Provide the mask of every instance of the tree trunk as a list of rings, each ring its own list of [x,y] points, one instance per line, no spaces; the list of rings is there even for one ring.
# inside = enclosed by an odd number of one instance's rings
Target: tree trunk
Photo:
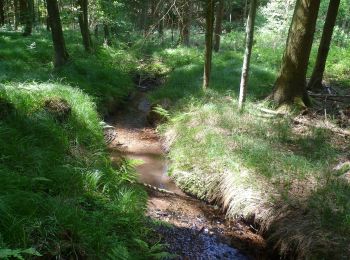
[[[47,9],[50,22],[50,25],[52,34],[52,38],[55,52],[54,65],[56,68],[61,66],[68,62],[69,57],[68,53],[66,49],[65,42],[63,34],[62,27],[59,10],[57,0],[46,0],[47,2]]]
[[[204,71],[203,86],[203,90],[206,90],[209,86],[211,70],[212,60],[213,38],[214,16],[214,14],[215,0],[207,0],[206,3],[206,24],[205,45],[205,60]]]
[[[297,0],[291,25],[289,32],[286,46],[279,75],[276,81],[274,90],[272,96],[273,100],[279,105],[285,104],[291,104],[295,102],[299,99],[303,101],[306,106],[310,104],[306,89],[306,74],[315,30],[316,22],[320,5],[320,1],[316,0]]]
[[[18,30],[18,26],[20,21],[20,17],[18,5],[18,0],[14,0],[13,4],[14,6],[14,28],[16,32]]]
[[[77,3],[80,9],[79,12],[78,17],[81,34],[83,39],[83,44],[86,52],[91,52],[92,47],[90,34],[89,30],[88,11],[88,0],[77,0]]]
[[[24,20],[25,26],[23,34],[23,36],[28,36],[32,34],[33,22],[33,15],[34,17],[33,8],[34,4],[33,0],[27,0],[23,2],[24,8]]]
[[[334,27],[336,23],[336,20],[340,4],[340,0],[330,0],[326,20],[324,26],[322,35],[315,65],[311,78],[308,85],[308,89],[322,89],[322,81],[328,55],[332,38]]]
[[[219,3],[217,8],[216,17],[215,32],[214,51],[217,52],[218,52],[220,48],[220,44],[222,31],[222,24],[224,13],[224,0],[219,0]]]
[[[246,99],[247,86],[249,77],[249,72],[250,62],[253,44],[254,32],[255,19],[256,15],[257,4],[257,0],[251,0],[250,3],[250,8],[246,26],[246,44],[243,64],[242,69],[241,81],[240,85],[239,104],[239,109],[241,110],[243,109],[243,105]]]
[[[110,32],[109,27],[107,23],[104,23],[103,30],[104,28],[104,44],[107,44],[105,45],[110,46],[111,44],[110,36]]]
[[[0,25],[4,25],[5,23],[5,15],[4,4],[4,0],[0,0]]]
[[[186,45],[184,46],[189,46],[190,44],[190,37],[191,17],[191,4],[189,1],[185,1],[183,4],[182,13],[181,11],[182,14],[180,18],[180,43]]]

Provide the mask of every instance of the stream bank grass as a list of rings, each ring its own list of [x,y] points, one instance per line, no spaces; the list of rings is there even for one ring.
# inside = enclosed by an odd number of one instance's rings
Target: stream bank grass
[[[0,86],[1,107],[10,107],[1,115],[0,122],[0,254],[3,258],[10,258],[18,254],[26,258],[36,254],[49,258],[56,257],[105,259],[118,248],[122,259],[134,259],[143,258],[137,253],[142,251],[137,240],[142,239],[145,203],[145,192],[125,181],[125,173],[112,169],[110,161],[103,138],[102,130],[99,124],[100,118],[96,111],[96,107],[91,98],[80,90],[56,83],[13,83]],[[54,111],[46,108],[47,100],[65,100],[70,108],[65,117],[57,116]]]
[[[173,105],[170,121],[159,127],[169,148],[169,157],[172,163],[170,171],[177,184],[186,191],[202,199],[221,204],[227,211],[228,216],[234,218],[243,218],[256,226],[280,254],[296,259],[340,259],[350,255],[349,194],[350,186],[333,168],[341,161],[349,160],[349,140],[326,130],[294,124],[292,118],[279,118],[269,119],[259,116],[261,112],[257,109],[258,101],[267,96],[272,90],[283,51],[280,47],[272,50],[271,44],[261,41],[254,48],[246,109],[242,113],[237,110],[237,98],[241,69],[243,50],[239,44],[229,45],[226,38],[221,52],[213,56],[212,79],[210,88],[205,94],[201,90],[203,67],[201,60],[202,50],[191,48],[166,49],[154,53],[173,69],[164,86],[152,93],[151,97],[155,103],[166,98],[172,99]],[[333,68],[334,64],[327,64],[327,77],[347,83],[349,79],[345,70],[338,71]],[[343,49],[335,48],[330,53],[330,59],[337,59],[341,62],[336,66],[346,66],[347,60],[341,60]],[[231,50],[227,46],[237,46]]]

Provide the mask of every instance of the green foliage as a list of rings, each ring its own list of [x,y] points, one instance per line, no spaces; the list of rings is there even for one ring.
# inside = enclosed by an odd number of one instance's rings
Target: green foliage
[[[140,189],[130,185],[126,176],[130,168],[125,161],[120,170],[113,170],[105,146],[96,108],[90,97],[78,90],[58,83],[28,84],[13,83],[0,86],[0,97],[14,105],[15,110],[0,120],[0,215],[0,231],[3,242],[10,248],[24,248],[33,247],[44,256],[63,256],[76,255],[103,258],[117,245],[130,254],[132,260],[137,249],[132,239],[141,237],[145,195]],[[66,100],[71,108],[71,113],[64,121],[58,121],[51,112],[47,111],[44,106],[46,100],[58,98]],[[11,250],[1,252],[17,257],[34,251]]]
[[[67,31],[65,34],[71,59],[70,63],[61,69],[56,71],[53,70],[52,60],[53,50],[50,35],[45,32],[29,37],[23,38],[19,33],[0,33],[0,43],[2,47],[0,51],[0,69],[3,73],[0,76],[0,83],[9,82],[21,82],[30,81],[43,82],[50,81],[59,82],[77,87],[94,97],[100,111],[104,113],[108,111],[113,110],[116,105],[122,103],[133,85],[132,80],[129,74],[136,69],[136,62],[134,57],[125,50],[106,47],[98,47],[95,53],[91,55],[85,53],[76,32]]]
[[[4,249],[0,248],[0,258],[3,259],[14,259],[25,260],[24,255],[35,256],[41,257],[39,256],[41,256],[35,249],[31,248],[23,250],[21,249],[14,249],[16,250],[10,249]]]

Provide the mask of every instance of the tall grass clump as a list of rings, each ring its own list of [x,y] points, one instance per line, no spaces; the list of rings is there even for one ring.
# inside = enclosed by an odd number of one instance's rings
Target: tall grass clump
[[[99,123],[101,119],[96,111],[96,106],[90,97],[80,90],[58,83],[10,83],[0,86],[0,241],[0,256],[10,259],[14,257],[27,257],[38,255],[47,258],[77,258],[106,259],[118,249],[121,259],[142,259],[142,249],[137,241],[142,240],[143,226],[143,217],[145,206],[145,193],[130,183],[134,176],[129,172],[119,171],[112,168],[103,138],[102,130]]]

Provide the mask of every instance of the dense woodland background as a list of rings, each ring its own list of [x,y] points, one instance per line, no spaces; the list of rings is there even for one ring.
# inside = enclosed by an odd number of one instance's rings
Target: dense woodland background
[[[149,242],[152,232],[145,221],[146,193],[137,185],[133,162],[124,160],[117,165],[112,165],[103,135],[101,120],[126,106],[135,87],[147,86],[149,97],[157,114],[158,129],[169,149],[172,177],[183,190],[204,200],[220,205],[230,218],[242,218],[252,224],[267,240],[268,246],[278,254],[293,259],[347,259],[350,255],[350,173],[349,132],[350,118],[350,2],[346,0],[319,1],[305,0],[199,0],[195,1],[175,0],[95,0],[0,0],[0,258],[119,259],[147,259],[167,257],[166,248]]]

